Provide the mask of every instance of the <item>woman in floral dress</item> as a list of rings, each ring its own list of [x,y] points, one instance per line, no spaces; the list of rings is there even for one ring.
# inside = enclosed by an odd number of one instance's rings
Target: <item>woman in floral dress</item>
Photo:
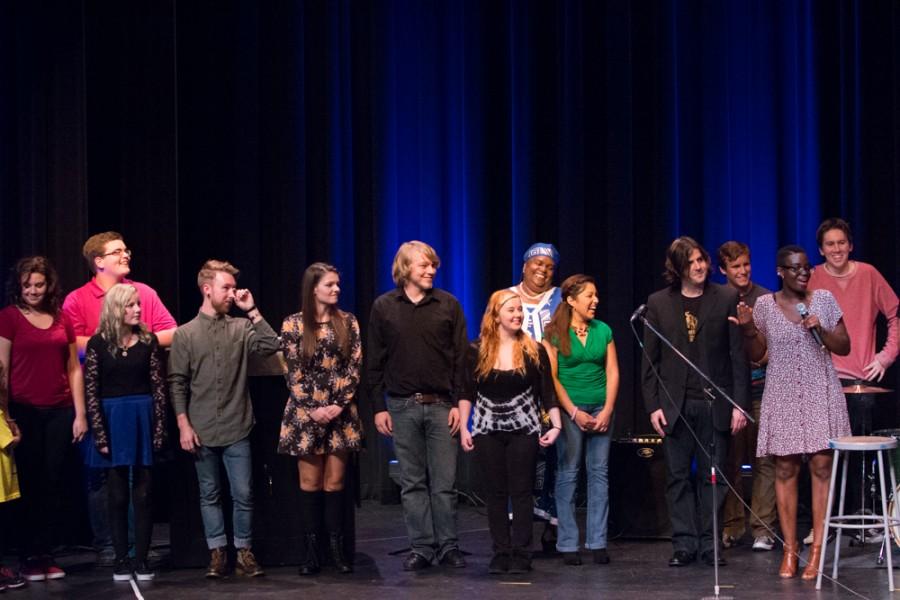
[[[796,531],[798,480],[804,454],[808,456],[811,476],[814,540],[801,578],[809,580],[816,578],[824,531],[824,524],[833,452],[827,447],[831,438],[851,434],[845,399],[830,354],[847,355],[850,350],[850,340],[843,322],[841,309],[829,291],[808,289],[811,268],[805,251],[800,246],[786,246],[778,251],[776,262],[778,275],[783,281],[782,289],[776,293],[758,298],[753,309],[742,303],[737,308],[737,320],[743,331],[748,358],[757,362],[768,352],[767,376],[761,407],[757,456],[773,455],[776,463],[776,496],[779,519],[784,537],[784,554],[779,573],[781,577],[793,577],[797,570],[799,544]],[[821,347],[810,333],[817,330],[823,343]]]
[[[299,569],[300,575],[315,575],[319,570],[317,534],[324,518],[324,528],[329,537],[330,558],[337,571],[344,574],[352,571],[352,564],[344,557],[342,531],[344,476],[349,453],[361,449],[362,430],[355,400],[362,355],[359,327],[355,316],[338,308],[340,276],[334,266],[318,262],[306,268],[301,285],[302,311],[284,319],[281,334],[281,345],[287,365],[286,379],[290,395],[283,418],[278,449],[279,453],[297,456],[301,493],[301,518],[305,533],[306,557]]]

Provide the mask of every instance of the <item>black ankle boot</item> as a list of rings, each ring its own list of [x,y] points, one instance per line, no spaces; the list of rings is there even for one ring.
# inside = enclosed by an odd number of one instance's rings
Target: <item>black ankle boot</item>
[[[350,563],[345,559],[343,545],[344,541],[342,535],[335,533],[331,533],[329,541],[330,554],[331,560],[337,572],[341,574],[351,573],[353,569]]]
[[[303,576],[311,576],[320,573],[320,562],[318,556],[318,541],[315,533],[308,533],[304,535],[305,559],[299,566],[298,573]]]
[[[556,550],[557,536],[556,527],[549,522],[546,522],[544,530],[541,537],[541,541],[542,549],[545,554],[555,554]]]

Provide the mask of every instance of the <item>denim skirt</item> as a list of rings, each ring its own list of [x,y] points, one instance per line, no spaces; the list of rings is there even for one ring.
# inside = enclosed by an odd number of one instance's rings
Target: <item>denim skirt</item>
[[[108,468],[116,466],[153,465],[152,435],[153,427],[153,400],[149,394],[102,398],[101,403],[109,441],[109,454],[103,455],[97,450],[90,427],[82,445],[85,464],[92,468]]]

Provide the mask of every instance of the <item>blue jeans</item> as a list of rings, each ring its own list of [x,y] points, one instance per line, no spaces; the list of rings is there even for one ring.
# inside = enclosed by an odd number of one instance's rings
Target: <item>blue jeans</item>
[[[252,470],[250,441],[246,438],[228,446],[220,447],[200,446],[195,457],[195,468],[197,473],[200,495],[201,512],[207,543],[210,549],[223,547],[227,544],[220,492],[220,463],[224,464],[229,483],[233,507],[234,546],[238,548],[250,548],[252,540],[252,493],[251,480]]]
[[[401,473],[401,498],[405,523],[412,551],[429,560],[440,559],[449,551],[458,548],[457,523],[457,496],[455,486],[458,443],[450,434],[448,424],[449,411],[452,407],[451,403],[419,404],[412,399],[387,397],[387,405],[393,424],[394,447]]]
[[[611,438],[609,433],[584,433],[569,418],[563,418],[563,433],[557,439],[558,468],[556,476],[556,505],[558,521],[557,549],[561,552],[577,552],[579,548],[579,534],[575,514],[575,496],[581,459],[584,454],[587,473],[587,491],[588,501],[585,546],[589,549],[607,548],[607,523],[609,507],[608,480],[608,462]],[[599,408],[591,412],[593,417],[600,412]]]

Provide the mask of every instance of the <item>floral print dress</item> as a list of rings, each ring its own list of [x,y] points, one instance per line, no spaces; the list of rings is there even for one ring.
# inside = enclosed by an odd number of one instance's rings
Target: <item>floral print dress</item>
[[[302,338],[304,331],[301,312],[285,318],[281,332],[281,346],[287,366],[286,380],[290,394],[283,417],[278,448],[279,453],[297,456],[332,453],[345,450],[358,451],[361,445],[362,431],[355,396],[359,382],[362,353],[359,325],[354,315],[345,312],[335,318],[346,318],[350,347],[350,356],[345,359],[337,343],[334,328],[330,322],[319,324],[316,331],[317,345],[315,354],[310,361],[304,361],[302,355]],[[330,405],[340,405],[344,410],[325,426],[316,422],[309,416],[314,409]]]
[[[789,321],[775,301],[773,294],[767,294],[756,301],[753,311],[754,324],[766,336],[769,360],[761,409],[757,449],[757,457],[771,455],[782,456],[817,452],[827,449],[830,438],[851,435],[845,397],[829,352],[820,349],[807,329],[800,324]],[[815,290],[810,300],[809,312],[818,316],[823,328],[829,331],[834,329],[842,317],[841,309],[829,291]]]

